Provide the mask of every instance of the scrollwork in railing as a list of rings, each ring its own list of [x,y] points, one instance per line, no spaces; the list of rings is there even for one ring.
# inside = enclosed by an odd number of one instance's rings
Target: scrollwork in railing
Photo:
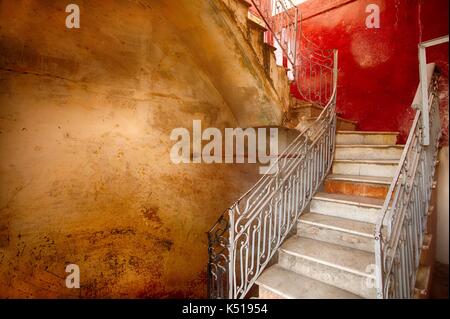
[[[333,50],[320,50],[317,46],[301,33],[301,40],[299,44],[296,71],[296,76],[295,76],[298,92],[303,99],[317,104],[323,106],[329,101],[333,93],[334,74],[333,69],[334,62],[333,59]]]
[[[375,254],[377,267],[377,293],[379,298],[389,299],[412,298],[414,294],[416,275],[418,269],[424,234],[427,226],[427,218],[440,136],[439,102],[437,95],[437,78],[433,68],[430,72],[434,75],[430,77],[429,94],[431,127],[430,136],[430,146],[424,146],[422,142],[421,111],[417,109],[408,139],[397,170],[382,209],[382,217],[377,225],[376,234]]]
[[[270,43],[272,39],[277,43],[287,61],[287,66],[296,83],[298,92],[303,99],[320,105],[324,107],[331,98],[333,91],[334,76],[333,69],[334,61],[333,54],[333,50],[324,50],[310,40],[303,34],[301,26],[302,20],[301,14],[298,9],[291,0],[252,0],[252,3],[265,23],[268,30],[268,42]]]

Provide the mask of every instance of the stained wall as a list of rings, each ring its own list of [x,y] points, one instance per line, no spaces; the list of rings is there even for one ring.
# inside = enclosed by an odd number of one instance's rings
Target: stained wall
[[[199,64],[198,56],[181,40],[179,32],[162,14],[156,3],[149,1],[108,0],[104,1],[76,1],[81,10],[81,28],[68,30],[65,26],[65,1],[18,0],[0,2],[0,297],[151,297],[204,297],[206,293],[207,231],[225,209],[259,178],[256,166],[215,164],[211,165],[177,165],[170,162],[169,153],[174,142],[169,139],[172,128],[183,127],[191,129],[193,119],[202,120],[202,125],[221,128],[238,126],[238,121],[216,86],[212,83],[207,66]],[[65,266],[72,263],[79,265],[81,274],[81,289],[66,289],[65,284]]]

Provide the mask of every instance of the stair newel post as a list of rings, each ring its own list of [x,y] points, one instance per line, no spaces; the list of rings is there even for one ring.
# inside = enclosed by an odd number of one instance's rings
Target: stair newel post
[[[232,299],[236,298],[235,293],[236,274],[235,273],[235,224],[234,211],[234,207],[232,207],[228,210],[229,220],[229,237],[228,252],[229,256],[228,265],[228,299]]]
[[[212,264],[211,251],[212,241],[210,233],[208,231],[207,235],[208,241],[208,255],[207,274],[208,274],[207,279],[207,294],[208,298],[211,298],[213,289],[212,287],[213,283],[212,273],[212,269],[211,262]]]
[[[292,73],[294,76],[295,77],[297,65],[297,50],[298,46],[297,43],[299,40],[299,16],[298,9],[299,8],[295,7],[295,23],[294,42],[293,61],[294,61],[292,66],[293,68]],[[300,34],[300,39],[301,37],[301,32]]]
[[[338,74],[338,51],[339,50],[335,49],[333,51],[333,91],[332,95],[333,103],[333,112],[336,113],[337,92]]]
[[[375,232],[375,282],[377,294],[377,299],[384,299],[383,275],[383,264],[382,259],[383,261],[382,252],[382,244],[381,246],[382,238],[381,230],[378,226]]]
[[[332,163],[334,157],[336,141],[337,121],[336,109],[337,97],[337,93],[338,71],[338,50],[334,48],[333,53],[333,86],[331,111],[333,115],[332,116],[333,120],[332,121],[332,125],[330,125],[331,133],[331,144],[332,142],[331,149],[331,156],[328,167],[328,171],[331,169]]]

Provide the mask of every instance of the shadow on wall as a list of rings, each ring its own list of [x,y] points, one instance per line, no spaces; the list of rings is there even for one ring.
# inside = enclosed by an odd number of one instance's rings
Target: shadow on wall
[[[175,165],[170,160],[170,130],[179,127],[191,128],[193,119],[199,119],[207,126],[221,128],[238,126],[237,121],[220,94],[187,48],[179,39],[178,31],[160,15],[159,3],[141,1],[135,4],[109,0],[81,2],[82,21],[80,30],[69,30],[64,27],[66,14],[64,4],[52,1],[0,1],[0,297],[191,297],[206,296],[205,272],[207,257],[206,232],[222,211],[259,178],[256,165]],[[65,285],[65,266],[72,263],[80,267],[81,289],[68,289]]]

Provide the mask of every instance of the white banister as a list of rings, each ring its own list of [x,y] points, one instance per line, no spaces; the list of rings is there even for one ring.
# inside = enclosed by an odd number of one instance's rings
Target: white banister
[[[419,44],[419,67],[420,81],[421,103],[422,116],[423,138],[423,145],[430,145],[430,127],[429,118],[428,89],[427,68],[427,64],[426,49],[430,47],[439,45],[444,43],[448,43],[449,39],[448,35],[437,38],[423,42]]]

